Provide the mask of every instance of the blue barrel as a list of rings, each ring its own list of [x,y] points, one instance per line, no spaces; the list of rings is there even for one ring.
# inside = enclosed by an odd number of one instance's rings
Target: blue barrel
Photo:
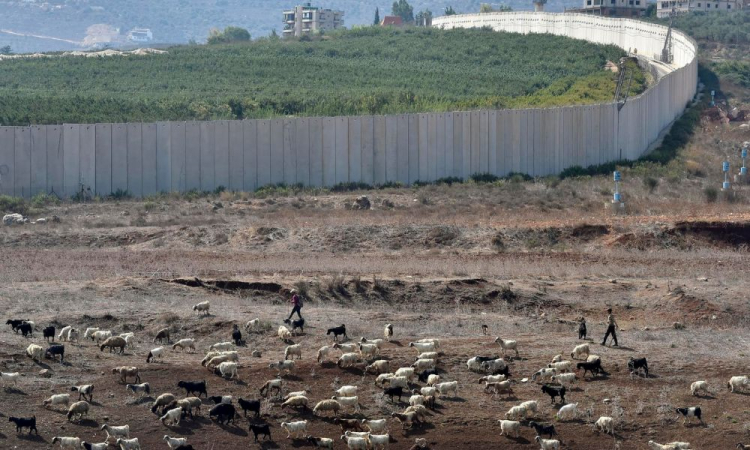
[[[614,181],[621,181],[621,173],[618,171],[614,171]]]
[[[748,149],[747,148],[743,148],[741,151],[741,156],[743,159],[747,158]]]
[[[722,167],[723,172],[729,172],[729,163],[728,161],[724,161]]]
[[[620,203],[621,201],[621,194],[619,193],[614,193],[614,202],[616,203]]]
[[[741,167],[740,172],[740,174],[744,176],[745,175],[747,175],[747,168],[745,167]]]
[[[725,191],[726,190],[730,189],[730,183],[728,182],[723,182],[722,187]]]

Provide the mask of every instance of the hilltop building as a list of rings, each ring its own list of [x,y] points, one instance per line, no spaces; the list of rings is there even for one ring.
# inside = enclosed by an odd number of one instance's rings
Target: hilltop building
[[[399,16],[385,16],[381,22],[380,26],[388,26],[399,27],[403,26],[403,21],[401,17]]]
[[[149,42],[153,40],[153,35],[151,30],[149,29],[136,28],[128,32],[127,39],[133,42]]]
[[[715,1],[697,0],[666,0],[664,1],[657,1],[657,17],[662,18],[668,17],[672,12],[679,14],[693,12],[730,12],[743,9],[747,5],[745,0],[719,0]]]
[[[313,33],[341,28],[343,27],[343,18],[344,12],[314,7],[309,3],[297,6],[292,9],[283,11],[283,35],[286,37],[299,37]]]
[[[569,9],[565,12],[569,12],[591,14],[609,17],[619,17],[628,18],[644,16],[648,5],[647,0],[583,0],[583,8]]]

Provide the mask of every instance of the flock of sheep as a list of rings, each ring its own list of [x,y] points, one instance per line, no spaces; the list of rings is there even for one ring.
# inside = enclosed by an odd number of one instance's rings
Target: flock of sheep
[[[407,396],[409,406],[402,411],[390,413],[390,417],[352,418],[352,414],[361,412],[358,386],[346,385],[334,390],[333,395],[313,403],[307,391],[285,392],[285,377],[296,370],[296,360],[302,359],[305,346],[288,342],[300,330],[304,330],[304,318],[277,328],[277,337],[287,344],[281,359],[270,364],[277,372],[277,377],[264,383],[259,392],[262,398],[234,399],[229,395],[209,396],[206,381],[179,381],[177,387],[185,390],[185,397],[180,398],[172,393],[160,393],[151,405],[151,410],[164,425],[171,427],[199,413],[203,404],[210,404],[209,417],[221,424],[235,423],[241,409],[245,417],[253,413],[249,428],[257,443],[260,437],[272,441],[270,424],[261,420],[263,404],[280,401],[282,410],[312,410],[313,417],[332,416],[343,432],[338,438],[351,450],[386,449],[391,441],[389,421],[398,421],[404,431],[422,426],[429,418],[439,398],[459,397],[459,383],[445,379],[447,373],[439,368],[441,358],[445,356],[439,339],[423,339],[407,344],[416,352],[413,364],[402,367],[392,367],[391,360],[382,358],[395,331],[391,324],[384,325],[383,338],[349,340],[345,324],[326,330],[334,342],[318,349],[316,359],[319,364],[335,361],[339,368],[361,367],[364,376],[372,375],[375,386],[396,406]],[[540,392],[549,396],[552,404],[559,397],[561,405],[555,415],[557,422],[576,420],[582,415],[577,403],[566,403],[565,396],[578,377],[606,375],[599,356],[590,354],[589,343],[574,347],[569,361],[558,355],[530,377],[532,382],[542,382]],[[504,356],[474,356],[466,364],[469,371],[482,374],[477,383],[484,383],[484,391],[494,397],[513,394],[513,384],[529,382],[527,377],[517,382],[510,372],[513,356],[519,357],[519,342],[498,337],[495,341]],[[499,421],[500,435],[515,439],[521,436],[522,424],[535,431],[535,440],[542,450],[558,450],[561,445],[554,423],[539,421],[539,400],[531,399],[512,406]],[[211,345],[201,364],[217,375],[229,379],[239,379],[239,353],[236,346],[242,344],[242,332],[235,326],[232,335],[233,342],[222,342]],[[52,444],[59,443],[61,449],[105,450],[112,439],[119,450],[137,450],[141,448],[137,437],[131,437],[129,425],[101,425],[108,438],[100,443],[90,443],[78,437],[53,437]],[[94,395],[94,385],[70,386],[70,391],[79,393],[77,401],[68,393],[54,394],[42,402],[45,408],[66,407],[69,422],[88,415]],[[96,342],[102,351],[122,353],[136,345],[134,333],[114,335],[111,331],[88,327],[82,337]],[[302,439],[319,448],[334,448],[334,437],[312,436],[308,431],[309,420],[290,420],[280,424],[288,439]],[[111,369],[132,395],[151,395],[150,384],[142,381],[138,367],[122,366]],[[64,344],[52,344],[47,349],[31,343],[26,350],[27,356],[35,360],[64,358]],[[33,337],[34,322],[12,318],[7,321],[14,331]],[[593,423],[599,432],[615,435],[616,419],[604,415]],[[171,450],[188,450],[193,448],[184,437],[166,435],[162,438]],[[643,373],[648,377],[648,364],[645,358],[630,358],[627,365],[632,376]],[[26,428],[37,433],[35,417],[9,417],[20,433]],[[184,338],[172,343],[172,351],[196,352],[196,339]],[[650,449],[683,450],[692,448],[689,442],[649,443]],[[67,325],[56,336],[60,342],[78,341],[79,330]],[[675,409],[686,421],[694,418],[702,422],[700,406]],[[745,388],[750,382],[747,376],[734,376],[727,383],[731,392]],[[162,358],[167,349],[159,345],[148,352],[146,363]],[[262,332],[262,324],[258,318],[244,324],[245,333]],[[707,381],[695,381],[690,387],[692,396],[709,390]],[[171,343],[169,328],[157,332],[153,343]],[[1,373],[3,385],[16,384],[20,373]],[[208,314],[210,306],[207,301],[193,306],[193,311]],[[43,333],[45,338],[54,341],[56,329],[47,326]],[[426,439],[416,439],[412,449],[428,449]],[[750,448],[738,443],[737,448]]]

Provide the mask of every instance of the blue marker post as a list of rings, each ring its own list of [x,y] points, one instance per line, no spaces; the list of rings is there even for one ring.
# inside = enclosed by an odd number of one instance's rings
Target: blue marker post
[[[620,189],[620,183],[622,179],[620,171],[614,171],[613,174],[614,184],[615,182],[613,198],[610,205],[614,213],[623,213],[624,211],[625,205],[622,201],[622,197]]]
[[[724,173],[724,181],[722,187],[722,191],[726,191],[730,189],[730,183],[728,177],[728,173],[730,169],[730,166],[728,161],[724,161],[722,165],[722,170]]]
[[[711,93],[711,107],[714,107],[715,105],[715,90],[712,90]]]
[[[747,146],[744,146],[741,151],[742,165],[740,172],[741,177],[742,176],[747,176],[746,160],[748,152],[748,150]]]

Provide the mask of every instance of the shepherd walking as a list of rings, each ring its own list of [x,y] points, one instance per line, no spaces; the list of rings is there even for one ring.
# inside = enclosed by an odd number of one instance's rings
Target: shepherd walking
[[[611,309],[610,307],[607,311],[608,313],[608,325],[604,339],[601,344],[602,346],[606,345],[607,338],[611,335],[614,343],[614,347],[618,347],[618,342],[616,333],[616,329],[619,328]]]
[[[295,312],[296,312],[299,318],[302,319],[301,313],[301,309],[303,305],[302,299],[300,297],[297,293],[295,289],[292,289],[291,292],[292,296],[290,302],[294,306],[288,318],[290,321]]]

